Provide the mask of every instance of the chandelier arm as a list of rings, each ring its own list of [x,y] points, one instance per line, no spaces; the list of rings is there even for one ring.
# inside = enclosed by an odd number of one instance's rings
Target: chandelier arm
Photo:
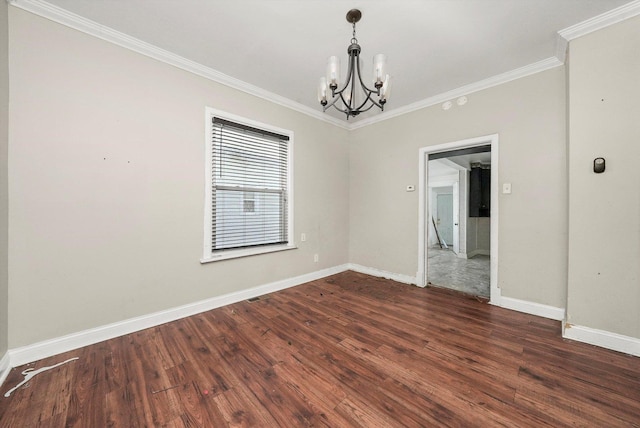
[[[362,78],[359,61],[356,63],[357,69],[357,73],[361,88],[366,95],[365,100],[355,110],[361,112],[365,112],[371,109],[374,105],[383,110],[383,106],[379,103],[375,101],[372,97],[373,94],[380,95],[380,89],[376,88],[374,91],[366,86],[363,81]],[[364,110],[361,109],[366,105],[369,100],[372,104]]]
[[[353,110],[353,106],[355,103],[355,89],[354,85],[355,81],[355,76],[357,68],[354,64],[357,64],[358,58],[357,51],[353,50],[355,51],[350,51],[349,60],[349,68],[350,72],[346,80],[346,85],[349,89],[348,99],[345,99],[345,95],[343,91],[340,96],[345,107],[347,111],[347,117],[352,114]]]
[[[329,103],[323,106],[323,112],[326,112],[329,108],[333,106],[335,109],[342,113],[344,113],[348,115],[346,116],[353,115],[352,111],[355,109],[351,108],[344,98],[342,94],[343,93],[340,93]],[[341,100],[343,105],[346,107],[342,109],[337,106],[337,101],[338,101]]]
[[[371,109],[374,105],[380,108],[382,108],[383,107],[372,98],[371,97],[371,93],[369,93],[363,102],[356,108],[354,110],[361,112],[365,112]],[[367,108],[363,110],[363,108],[370,100],[371,104],[368,108]]]
[[[347,71],[347,76],[344,83],[343,87],[338,90],[339,89],[333,90],[332,91],[332,96],[336,96],[341,94],[348,88],[351,81],[353,80],[352,77],[354,73],[353,60],[352,62],[353,56],[353,54],[350,54],[349,59],[349,63]]]
[[[342,92],[339,96],[340,100],[341,98],[342,103],[345,107],[345,112],[349,112],[349,115],[352,110],[350,103],[345,99],[343,94]]]
[[[368,111],[375,106],[381,108],[383,107],[379,105],[372,100],[371,100],[372,102],[367,108],[363,109],[361,109],[362,106],[359,107],[358,110],[359,113],[363,113]]]
[[[373,91],[363,85],[362,88],[365,93],[367,95],[364,101],[358,106],[356,110],[363,112],[368,111],[371,107],[376,106],[382,110],[384,109],[383,104],[379,102],[372,98],[372,96],[374,93],[377,95],[376,91]],[[371,101],[372,104],[365,110],[360,110],[368,103],[366,102]]]
[[[332,90],[333,100],[328,104],[322,107],[324,112],[332,106],[338,111],[347,115],[347,118],[352,115],[354,110],[350,104],[344,97],[344,93],[349,87],[351,91],[351,97],[352,103],[355,103],[355,96],[354,92],[355,84],[355,70],[354,63],[357,64],[358,55],[355,50],[349,53],[349,64],[346,78],[343,87],[338,90]],[[338,107],[337,102],[340,100],[345,107],[342,109]]]
[[[342,88],[338,90],[332,90],[332,101],[323,107],[324,112],[332,106],[341,112],[348,114],[349,110],[348,104],[343,96],[343,92],[349,87],[352,80],[353,74],[353,65],[350,58],[347,75],[345,82]],[[338,108],[336,104],[340,99],[347,108],[343,109]]]
[[[326,112],[329,108],[333,106],[335,109],[341,112],[346,114],[350,114],[347,108],[343,109],[342,109],[337,106],[337,102],[341,100],[343,105],[347,106],[347,104],[344,99],[342,93],[343,92],[340,92],[333,98],[331,102],[323,106],[323,112]]]
[[[347,116],[350,114],[348,110],[345,108],[346,109],[342,109],[338,107],[334,104],[333,103],[333,107],[338,111],[342,113],[347,114]]]
[[[340,96],[334,96],[334,97],[331,102],[323,106],[323,111],[325,111],[330,108],[330,107],[335,105],[338,100],[340,100]]]
[[[357,101],[356,100],[356,96],[355,77],[355,73],[353,77],[352,77],[350,89],[349,105],[348,107],[350,111],[353,111]],[[357,63],[358,59],[356,56],[355,60]]]
[[[332,101],[323,107],[323,111],[325,111],[331,107],[332,106],[338,110],[338,111],[349,114],[348,112],[352,110],[351,108],[345,99],[343,95],[343,91],[347,88],[345,86],[340,92],[336,92],[336,93]],[[341,99],[342,103],[345,107],[345,109],[341,109],[335,104],[339,101],[340,101]]]
[[[359,61],[357,62],[356,63],[357,69],[357,73],[359,81],[363,90],[369,94],[374,93],[379,96],[380,94],[380,89],[378,88],[372,90],[366,86],[362,79],[362,75],[361,73]]]

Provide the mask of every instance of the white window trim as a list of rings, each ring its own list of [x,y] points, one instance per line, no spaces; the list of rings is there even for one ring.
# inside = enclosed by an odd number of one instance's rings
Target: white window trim
[[[212,262],[232,259],[293,249],[297,248],[294,242],[294,227],[293,169],[294,135],[292,131],[287,130],[241,117],[209,107],[205,107],[205,182],[204,205],[204,230],[203,255],[200,260],[201,264]],[[287,234],[289,243],[285,245],[272,245],[261,247],[237,249],[212,252],[211,246],[212,226],[212,172],[212,128],[211,124],[214,117],[221,118],[230,121],[288,136],[289,137],[287,183],[288,198],[287,215]]]

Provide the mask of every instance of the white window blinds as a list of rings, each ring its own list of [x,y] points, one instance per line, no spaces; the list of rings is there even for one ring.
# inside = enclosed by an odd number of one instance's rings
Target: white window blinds
[[[288,243],[287,228],[288,199],[287,190],[289,137],[225,120],[214,116],[212,122],[212,233],[211,248],[212,252],[226,250]]]

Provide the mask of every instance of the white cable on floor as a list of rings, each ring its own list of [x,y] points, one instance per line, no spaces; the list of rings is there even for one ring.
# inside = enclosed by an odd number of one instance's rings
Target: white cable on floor
[[[13,392],[29,381],[32,378],[36,375],[43,372],[57,367],[67,363],[71,361],[79,359],[79,357],[75,357],[51,366],[39,368],[40,369],[35,370],[32,368],[25,369],[21,374],[25,376],[24,380],[8,391],[4,395],[4,397],[9,397],[11,394]]]

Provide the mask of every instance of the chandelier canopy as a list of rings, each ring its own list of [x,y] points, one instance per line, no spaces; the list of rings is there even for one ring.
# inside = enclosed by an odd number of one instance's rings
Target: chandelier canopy
[[[357,9],[352,9],[347,13],[346,20],[353,25],[353,35],[347,51],[349,56],[348,61],[347,77],[342,85],[340,78],[340,59],[336,56],[331,56],[327,62],[326,77],[321,77],[318,88],[318,100],[325,111],[332,106],[339,111],[346,114],[347,118],[358,115],[369,110],[375,106],[383,110],[389,96],[390,87],[389,76],[386,72],[386,55],[378,54],[373,57],[373,85],[375,89],[371,89],[365,85],[361,75],[359,55],[361,48],[356,37],[356,23],[361,19],[362,13]]]

